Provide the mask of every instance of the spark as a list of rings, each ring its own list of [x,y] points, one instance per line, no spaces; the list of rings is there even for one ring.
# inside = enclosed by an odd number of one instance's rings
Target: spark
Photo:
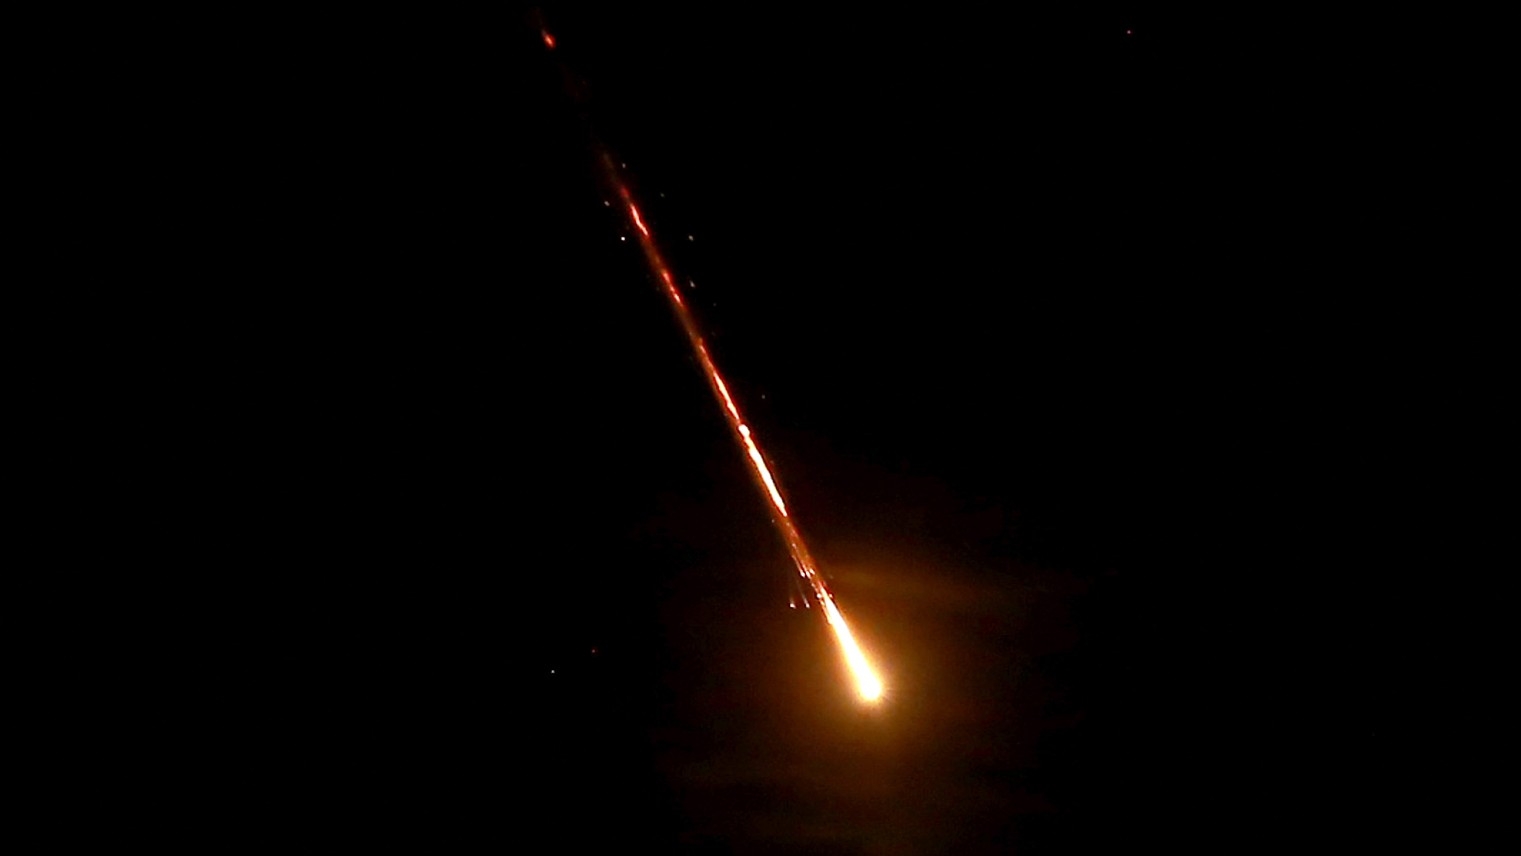
[[[556,46],[556,42],[553,36],[545,29],[542,33],[543,41],[548,49],[553,50]]]

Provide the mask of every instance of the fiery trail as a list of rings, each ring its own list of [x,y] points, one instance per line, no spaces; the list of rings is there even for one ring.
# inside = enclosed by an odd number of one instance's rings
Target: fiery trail
[[[597,145],[599,166],[606,182],[621,202],[621,207],[638,234],[638,241],[647,263],[661,283],[716,398],[722,406],[731,429],[751,465],[758,487],[762,488],[778,514],[773,520],[801,577],[821,606],[862,699],[872,703],[880,699],[884,690],[883,683],[856,640],[789,513],[776,480],[708,350],[695,318],[682,296],[643,216],[612,158],[604,147]],[[549,30],[540,28],[546,48],[552,49],[557,45]]]
[[[860,696],[869,702],[881,698],[884,688],[880,678],[857,642],[789,514],[776,480],[707,348],[693,315],[683,299],[642,215],[609,155],[604,151],[599,159],[606,177],[619,196],[625,211],[640,235],[639,242],[647,263],[660,280],[714,394],[724,411],[731,428],[746,454],[758,483],[764,490],[779,516],[773,519],[801,576],[823,608],[826,619],[835,636]]]

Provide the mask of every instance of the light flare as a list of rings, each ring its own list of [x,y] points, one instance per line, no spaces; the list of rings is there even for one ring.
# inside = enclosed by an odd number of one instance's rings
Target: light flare
[[[849,667],[856,681],[858,693],[866,701],[876,701],[881,697],[884,689],[880,679],[866,659],[832,597],[827,595],[822,601],[827,621],[834,632],[845,656]]]

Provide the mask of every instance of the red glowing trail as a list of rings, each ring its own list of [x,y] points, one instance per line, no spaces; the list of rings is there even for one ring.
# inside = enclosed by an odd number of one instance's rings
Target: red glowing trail
[[[639,242],[647,263],[660,281],[718,402],[722,407],[730,427],[746,454],[758,483],[779,515],[773,519],[802,578],[811,588],[815,598],[821,605],[863,699],[874,701],[882,696],[883,684],[857,642],[790,515],[775,478],[710,354],[693,315],[683,298],[626,183],[622,179],[611,157],[604,150],[599,157],[604,176],[620,198],[623,209],[639,234]]]
[[[883,695],[883,683],[857,642],[790,515],[779,486],[739,409],[710,354],[694,316],[677,288],[673,275],[655,243],[653,235],[613,159],[605,149],[597,145],[599,166],[606,183],[618,197],[621,209],[638,234],[638,241],[648,266],[660,282],[736,439],[750,464],[758,487],[762,489],[777,513],[773,520],[803,581],[810,587],[815,598],[820,604],[862,698],[874,702]],[[543,33],[545,45],[552,49],[556,44],[546,28]]]

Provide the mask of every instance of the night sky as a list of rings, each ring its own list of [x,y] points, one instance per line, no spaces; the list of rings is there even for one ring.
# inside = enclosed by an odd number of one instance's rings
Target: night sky
[[[44,68],[54,169],[49,275],[73,301],[58,351],[61,507],[93,533],[60,539],[66,610],[120,643],[81,649],[92,706],[115,711],[99,740],[106,794],[161,787],[169,797],[123,822],[199,842],[372,842],[428,852],[595,852],[893,854],[1370,849],[1413,840],[1463,850],[1494,800],[1483,781],[1498,605],[1483,591],[1500,567],[1479,536],[1495,523],[1503,400],[1501,278],[1482,261],[1500,234],[1485,159],[1501,116],[1487,100],[1472,24],[1410,16],[1373,21],[1161,14],[1140,4],[1089,4],[1061,12],[929,8],[844,13],[776,7],[549,4],[554,54],[519,9],[482,19],[374,10],[299,18],[66,22],[57,39],[73,58]],[[883,671],[888,696],[873,708],[857,701],[822,620],[788,605],[790,561],[688,345],[593,167],[596,144],[614,152],[688,296],[844,610]]]

